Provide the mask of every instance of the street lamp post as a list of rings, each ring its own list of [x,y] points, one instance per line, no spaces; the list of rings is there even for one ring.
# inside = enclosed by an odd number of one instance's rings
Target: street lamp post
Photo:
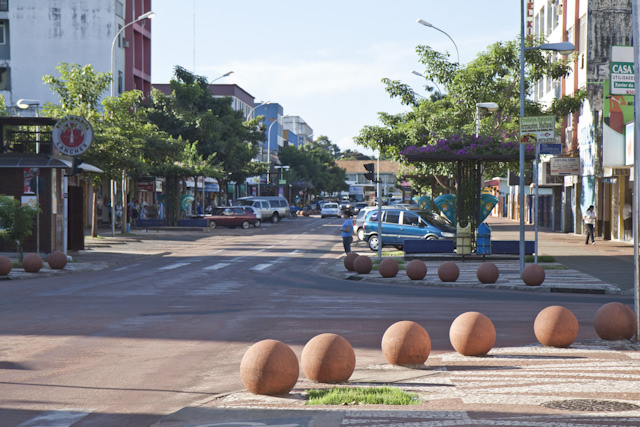
[[[267,176],[267,184],[271,183],[270,182],[270,168],[271,170],[270,161],[271,137],[271,129],[274,124],[278,123],[278,119],[276,116],[276,119],[269,125],[267,133],[267,161],[268,165]]]
[[[479,126],[480,122],[479,113],[479,108],[487,109],[487,110],[492,112],[497,110],[498,108],[498,104],[494,102],[479,102],[481,103],[476,103],[475,122],[476,127],[475,130],[475,136],[478,137],[479,133]]]
[[[521,5],[521,9],[520,60],[520,122],[525,115],[525,58],[524,56],[525,50],[547,50],[556,51],[565,55],[574,51],[575,47],[572,43],[566,42],[543,44],[539,46],[525,48],[525,18],[526,0],[522,0]],[[522,273],[524,266],[525,238],[524,203],[524,180],[525,158],[525,145],[520,140],[519,153],[519,201],[520,205],[519,212],[520,216],[519,221],[520,234],[519,247],[519,255],[520,273]],[[537,255],[538,249],[536,246],[535,250]]]
[[[441,32],[447,36],[452,42],[456,50],[457,58],[457,62],[459,65],[460,61],[460,60],[458,48],[455,42],[449,34],[437,27],[436,27],[430,23],[422,19],[418,19],[416,22],[427,27],[429,27],[437,30]]]
[[[27,99],[19,99],[16,104],[17,107],[24,110],[28,109],[32,106],[36,107],[35,108],[35,117],[38,118],[39,116],[39,107],[41,103],[39,100]],[[40,229],[39,225],[40,213],[40,209],[38,209],[36,216],[36,253],[40,254]],[[40,154],[40,130],[39,125],[36,125],[36,154]],[[39,169],[35,176],[36,182],[36,201],[39,206],[40,201],[39,197]]]
[[[216,78],[209,82],[209,84],[211,84],[216,81],[223,78],[228,76],[234,73],[234,71],[230,71]]]
[[[114,97],[114,79],[115,71],[114,69],[115,65],[114,52],[116,42],[125,29],[137,22],[147,19],[151,19],[156,15],[153,11],[148,11],[124,26],[117,32],[112,42],[110,59],[111,63],[111,73],[110,96]],[[110,196],[111,198],[111,220],[112,236],[115,236],[115,219],[116,215],[115,196],[115,181],[111,180]],[[122,208],[123,232],[126,231],[126,202],[125,185],[126,175],[124,170],[122,170],[122,178],[123,204]]]

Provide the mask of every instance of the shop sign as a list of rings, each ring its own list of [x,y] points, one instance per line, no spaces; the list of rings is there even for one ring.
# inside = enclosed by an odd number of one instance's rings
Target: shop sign
[[[549,116],[526,116],[520,118],[520,129],[521,143],[555,143],[555,118],[554,114]]]
[[[617,46],[615,45],[611,47],[611,71],[610,69],[611,94],[616,95],[634,95],[635,91],[635,82],[634,57],[633,46]]]
[[[553,176],[578,175],[580,171],[580,157],[554,157],[550,159],[550,174]]]
[[[83,118],[78,116],[66,116],[55,123],[52,133],[52,139],[55,146],[61,154],[72,156],[79,155],[87,151],[91,144],[93,139],[93,131],[89,122]]]

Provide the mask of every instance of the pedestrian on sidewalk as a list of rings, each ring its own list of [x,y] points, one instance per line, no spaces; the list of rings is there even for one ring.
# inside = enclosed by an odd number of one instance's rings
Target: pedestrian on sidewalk
[[[351,251],[351,244],[353,240],[352,233],[353,235],[353,222],[351,218],[350,212],[346,211],[344,216],[346,218],[341,228],[341,234],[343,242],[344,250],[347,255]]]
[[[594,205],[590,205],[583,217],[585,225],[586,231],[586,239],[585,244],[589,244],[589,238],[591,237],[592,242],[595,246],[595,231],[596,215],[594,211]]]

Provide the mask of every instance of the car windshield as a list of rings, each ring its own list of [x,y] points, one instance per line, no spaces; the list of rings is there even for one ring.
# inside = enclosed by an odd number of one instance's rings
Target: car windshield
[[[238,205],[245,206],[250,206],[254,203],[253,202],[252,200],[239,200],[237,201]]]
[[[439,227],[440,228],[454,228],[451,222],[445,218],[432,212],[428,211],[420,211],[419,213],[421,217],[430,223]]]
[[[335,203],[325,203],[323,207],[327,209],[335,209],[339,206]]]

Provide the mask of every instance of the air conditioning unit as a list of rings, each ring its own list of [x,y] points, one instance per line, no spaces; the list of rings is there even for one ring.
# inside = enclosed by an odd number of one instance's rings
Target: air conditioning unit
[[[546,161],[547,162],[542,162],[542,172],[540,178],[539,185],[562,185],[564,181],[564,177],[559,175],[555,176],[550,174],[551,167],[550,162]]]

